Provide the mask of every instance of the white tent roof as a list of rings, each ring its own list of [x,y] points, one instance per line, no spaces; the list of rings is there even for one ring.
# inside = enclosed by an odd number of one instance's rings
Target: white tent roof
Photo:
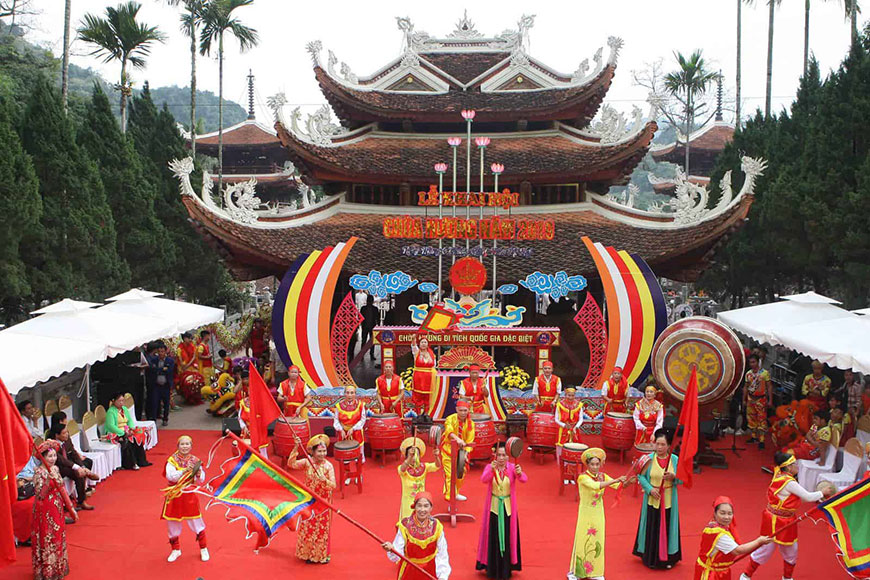
[[[839,301],[816,293],[812,291],[809,291],[804,293],[785,296],[780,297],[786,300],[790,300],[794,302],[810,304],[842,304]]]
[[[22,388],[130,350],[148,342],[222,320],[225,313],[220,309],[175,301],[156,297],[156,293],[136,289],[114,297],[112,304],[94,308],[94,304],[66,299],[38,311],[39,316],[0,331],[0,374],[10,393],[15,394]]]
[[[851,311],[856,314],[863,315],[870,315],[870,307],[866,308],[864,308]]]
[[[163,298],[158,298],[156,293],[136,289],[108,299],[111,303],[97,310],[117,314],[124,314],[133,315],[168,321],[174,325],[173,330],[161,336],[172,334],[177,334],[209,324],[215,323],[223,320],[225,314],[222,309],[171,300]]]
[[[81,340],[101,344],[107,349],[108,356],[114,356],[137,347],[154,339],[174,334],[175,326],[171,321],[122,313],[107,312],[102,308],[83,311],[41,315],[4,330],[2,334],[25,335]]]
[[[829,320],[825,320],[792,326],[779,332],[778,337],[780,343],[831,366],[843,369],[852,369],[864,373],[870,373],[870,319],[850,313],[850,316]]]
[[[778,336],[788,329],[795,326],[815,322],[839,319],[856,316],[847,310],[837,307],[827,302],[796,300],[791,299],[783,301],[717,313],[718,319],[732,328],[760,342],[788,346],[779,340]]]
[[[23,388],[51,378],[80,367],[104,360],[108,357],[105,345],[88,341],[10,333],[0,331],[0,376],[11,394],[14,395]]]

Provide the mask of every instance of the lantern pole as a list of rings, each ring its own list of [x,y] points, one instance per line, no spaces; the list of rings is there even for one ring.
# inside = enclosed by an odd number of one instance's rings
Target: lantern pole
[[[493,235],[493,250],[492,294],[493,306],[495,306],[497,281],[497,256],[495,251],[497,248],[497,243],[501,228],[497,226],[496,220],[492,220],[497,228]],[[504,170],[504,165],[493,163],[491,169],[494,175],[494,194],[496,197],[496,202],[493,206],[494,210],[494,218],[498,216],[499,207],[498,206],[498,184],[499,176]]]
[[[462,116],[467,122],[467,150],[466,173],[466,196],[470,191],[470,174],[471,152],[471,128],[473,120],[476,114],[475,110],[464,110],[460,111]],[[470,220],[470,206],[466,203],[466,220]],[[470,249],[470,240],[466,235],[466,248],[467,254]]]
[[[439,228],[444,228],[440,221],[443,217],[443,182],[444,174],[447,169],[447,164],[438,162],[434,167],[439,179],[438,195],[439,223]],[[443,254],[443,235],[439,235],[438,244],[439,249],[438,258],[438,289],[436,302],[440,302],[442,297],[442,276]]]

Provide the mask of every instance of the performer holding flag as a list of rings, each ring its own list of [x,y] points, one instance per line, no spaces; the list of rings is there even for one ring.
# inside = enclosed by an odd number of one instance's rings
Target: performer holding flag
[[[473,364],[468,367],[469,376],[460,382],[459,391],[459,396],[469,401],[472,413],[486,414],[488,410],[487,405],[487,399],[489,396],[489,390],[486,386],[485,379],[480,377],[480,368],[478,364]]]
[[[769,544],[774,538],[762,535],[751,541],[743,544],[739,544],[736,521],[732,499],[726,496],[718,496],[713,503],[713,517],[702,532],[698,558],[696,560],[693,580],[731,580],[731,567],[740,557],[753,551],[761,546]]]
[[[767,536],[774,536],[774,543],[769,543],[752,552],[741,580],[749,580],[758,568],[769,560],[777,546],[783,558],[783,580],[792,580],[798,556],[797,526],[793,525],[797,518],[796,513],[802,502],[817,502],[825,497],[822,491],[809,492],[796,481],[798,467],[794,455],[777,452],[774,458],[776,465],[773,477],[767,491],[768,505],[762,513],[761,534]]]

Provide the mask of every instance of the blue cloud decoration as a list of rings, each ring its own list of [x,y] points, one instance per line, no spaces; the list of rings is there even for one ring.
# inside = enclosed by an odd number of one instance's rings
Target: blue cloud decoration
[[[419,290],[424,293],[432,293],[437,292],[438,288],[437,284],[429,282],[423,282],[418,285]]]
[[[350,286],[356,290],[360,290],[365,291],[374,296],[381,297],[386,297],[390,294],[399,294],[417,285],[418,280],[410,278],[411,276],[401,271],[382,275],[378,270],[372,270],[366,275],[357,274],[350,277]]]
[[[548,294],[553,300],[558,300],[566,296],[569,292],[583,290],[587,285],[587,281],[583,276],[579,275],[568,276],[565,271],[559,271],[552,275],[547,274],[537,271],[528,275],[524,280],[520,280],[519,284],[525,288],[536,293],[538,295]]]
[[[503,295],[510,295],[515,294],[518,290],[518,286],[514,284],[502,284],[497,290],[497,292]]]

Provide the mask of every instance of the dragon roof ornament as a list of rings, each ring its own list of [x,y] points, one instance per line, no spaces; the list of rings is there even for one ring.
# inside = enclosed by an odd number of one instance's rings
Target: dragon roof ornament
[[[716,216],[725,211],[745,195],[754,195],[754,189],[757,178],[762,175],[768,163],[761,158],[752,158],[744,155],[741,160],[741,170],[746,174],[743,186],[737,195],[733,196],[731,171],[727,172],[720,183],[720,198],[715,207],[707,208],[710,196],[706,186],[692,182],[681,167],[677,167],[676,177],[672,179],[656,177],[649,173],[648,178],[652,185],[662,184],[675,186],[675,196],[668,202],[651,204],[649,211],[653,213],[673,213],[676,225],[690,225]],[[671,212],[664,212],[667,207]]]

